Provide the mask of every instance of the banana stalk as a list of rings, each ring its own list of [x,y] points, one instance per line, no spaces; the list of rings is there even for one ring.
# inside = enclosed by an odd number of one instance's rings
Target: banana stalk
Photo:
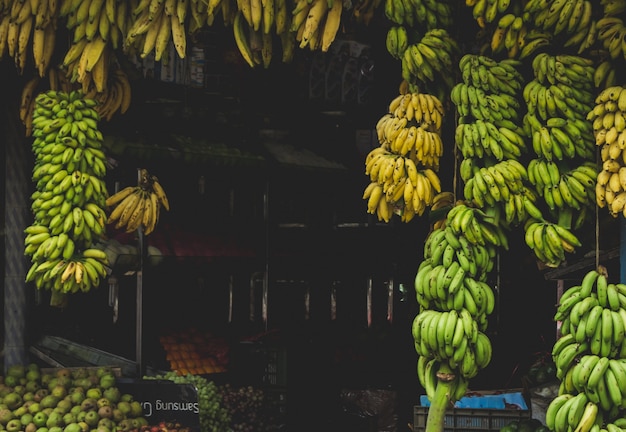
[[[452,393],[452,388],[454,380],[454,375],[449,365],[443,362],[440,367],[437,373],[438,379],[434,397],[429,408],[425,432],[439,432],[443,431],[446,411],[449,405],[454,403]]]

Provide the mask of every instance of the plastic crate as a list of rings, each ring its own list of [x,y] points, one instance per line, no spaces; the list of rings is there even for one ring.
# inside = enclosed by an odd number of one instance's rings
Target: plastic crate
[[[530,419],[530,410],[492,409],[476,409],[454,408],[447,411],[444,420],[444,432],[479,432],[498,431],[503,427],[514,421]],[[414,432],[425,431],[429,407],[419,406],[414,406]]]

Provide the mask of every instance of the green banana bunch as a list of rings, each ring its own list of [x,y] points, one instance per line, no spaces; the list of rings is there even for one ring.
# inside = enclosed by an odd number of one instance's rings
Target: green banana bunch
[[[502,209],[504,216],[504,221],[509,225],[517,225],[523,223],[528,217],[525,201],[532,198],[525,196],[531,192],[523,183],[528,179],[525,167],[515,159],[508,159],[486,167],[473,167],[473,173],[465,180],[464,191],[464,199],[481,207],[488,206]],[[469,174],[461,174],[466,176]]]
[[[508,240],[502,228],[489,216],[482,209],[471,207],[463,203],[459,203],[450,210],[447,216],[446,225],[450,227],[455,235],[460,236],[465,236],[471,244],[490,245],[503,248],[508,249]]]
[[[493,243],[472,243],[469,238],[454,231],[451,225],[454,220],[454,212],[459,213],[458,205],[447,213],[453,212],[453,218],[447,217],[444,224],[432,230],[424,244],[424,260],[420,263],[415,277],[414,286],[420,309],[413,322],[412,329],[415,350],[418,354],[417,375],[432,402],[438,385],[450,385],[446,393],[452,401],[460,399],[466,391],[468,381],[489,364],[492,356],[491,342],[484,332],[488,324],[487,316],[493,312],[495,305],[495,296],[493,290],[486,282],[487,276],[493,267],[496,247]],[[443,383],[444,376],[447,384]]]
[[[457,238],[450,227],[444,226],[434,230],[427,238],[424,248],[424,256],[432,266],[444,265],[446,267],[451,267],[456,260],[466,275],[481,280],[492,270],[493,266],[492,258],[495,256],[495,248],[490,245],[470,244],[465,237],[461,237]],[[460,284],[459,286],[452,288],[461,288]],[[447,284],[450,281],[443,281]]]
[[[576,247],[580,247],[582,242],[568,229],[556,223],[552,223],[545,220],[538,220],[530,217],[527,221],[524,227],[524,233],[525,242],[535,255],[537,259],[549,267],[558,267],[565,259],[565,252],[573,253]]]
[[[417,25],[421,27],[425,27],[427,30],[443,28],[449,28],[453,22],[453,8],[449,0],[440,1],[430,0],[417,0],[413,1],[391,0],[386,0],[384,6],[385,16],[391,21],[400,25],[404,24],[412,27]]]
[[[626,42],[622,41],[626,33],[626,28],[624,24],[623,19],[619,16],[606,15],[597,20],[596,27],[597,31],[596,36],[598,43],[600,43],[606,51],[611,59],[626,58]]]
[[[520,114],[519,115],[520,102],[515,96],[504,93],[491,93],[485,92],[481,87],[475,87],[464,82],[460,82],[453,87],[450,94],[451,100],[455,105],[461,116],[466,117],[470,116],[474,119],[487,121],[492,123],[498,127],[504,127],[515,130]]]
[[[497,0],[493,1],[483,0],[465,0],[465,5],[472,8],[472,15],[481,29],[489,26],[489,24],[495,22],[498,16],[507,12],[511,4],[511,0]]]
[[[609,59],[605,59],[598,64],[595,68],[593,78],[595,87],[598,89],[602,89],[613,86],[617,85],[617,71],[614,66],[612,61]]]
[[[620,410],[624,407],[624,392],[626,388],[626,351],[625,347],[626,321],[626,284],[613,284],[608,281],[608,274],[604,266],[599,266],[585,273],[580,283],[567,289],[561,296],[554,319],[562,321],[561,336],[555,343],[552,349],[552,356],[557,369],[557,377],[562,380],[559,390],[559,395],[549,405],[546,415],[546,425],[553,430],[566,430],[570,427],[585,428],[581,430],[602,430],[601,425],[606,431],[609,423],[611,429],[621,428],[625,421],[618,420]]]
[[[599,417],[599,405],[589,400],[585,393],[581,393],[574,395],[570,393],[565,393],[558,396],[550,403],[546,412],[551,416],[546,418],[546,423],[550,423],[551,429],[556,432],[565,432],[570,428],[573,430],[585,430],[589,431],[596,422]]]
[[[594,45],[597,39],[597,21],[594,17],[593,2],[589,0],[584,0],[582,6],[582,11],[579,22],[575,29],[569,33],[569,36],[562,45],[566,48],[575,47],[578,55],[591,49]],[[579,17],[578,13],[581,7],[579,6],[570,17],[570,22],[572,22]]]
[[[64,92],[48,91],[37,96],[33,115],[32,150],[35,156],[32,178],[36,188],[31,197],[31,209],[34,216],[34,223],[25,229],[25,255],[30,256],[33,263],[27,281],[34,281],[38,289],[51,289],[65,293],[88,290],[96,279],[92,277],[95,269],[97,274],[102,274],[101,264],[87,262],[75,257],[90,249],[92,243],[104,235],[106,216],[104,209],[107,193],[104,177],[106,173],[105,155],[101,148],[103,137],[98,128],[99,116],[95,110],[96,101],[84,97],[81,91]],[[79,286],[72,286],[70,279]]]
[[[492,354],[492,347],[489,338],[477,328],[476,321],[472,319],[468,311],[463,308],[459,313],[455,310],[447,311],[439,311],[428,309],[419,313],[415,318],[412,325],[412,331],[415,349],[422,361],[429,361],[433,359],[440,363],[447,363],[451,369],[459,372],[460,376],[468,380],[477,375],[478,371],[489,364]],[[427,367],[422,372],[418,365],[418,376],[428,377]],[[427,392],[432,389],[433,385],[426,385]]]
[[[459,48],[455,39],[451,37],[445,29],[441,28],[436,28],[426,32],[422,38],[416,43],[409,44],[402,57],[402,78],[410,84],[427,83],[442,79],[451,88],[454,81],[448,72],[452,68],[455,56],[459,54]]]
[[[559,171],[558,165],[551,161],[539,158],[530,161],[528,167],[529,180],[544,199],[550,210],[570,208],[568,209],[580,210],[584,207],[591,208],[595,205],[595,168],[592,162],[586,162],[581,165],[563,173]]]
[[[520,46],[519,53],[517,57],[520,60],[530,58],[538,52],[550,48],[553,43],[553,36],[550,32],[544,31],[540,28],[536,28],[531,26],[519,41]]]
[[[516,95],[522,88],[524,79],[518,68],[520,64],[519,60],[505,59],[497,61],[487,56],[467,53],[463,55],[459,61],[459,68],[461,72],[463,82],[469,85],[480,88],[488,93]]]
[[[568,36],[576,33],[589,26],[592,16],[591,2],[587,0],[558,0],[550,2],[536,0],[527,2],[524,9],[524,12],[536,27],[547,31],[556,36],[561,35],[567,38]]]
[[[498,127],[493,122],[486,120],[478,119],[473,122],[459,123],[455,131],[455,144],[460,151],[464,158],[477,158],[490,157],[498,161],[518,158],[527,151],[525,139],[525,133],[522,128],[518,128],[512,129],[505,126]]]
[[[572,86],[580,90],[585,90],[590,91],[593,87],[593,81],[594,69],[592,61],[584,57],[573,55],[553,55],[546,53],[540,53],[535,56],[532,61],[533,72],[537,80],[542,84],[550,83],[551,84],[561,83],[565,85]]]
[[[403,57],[404,53],[408,47],[409,44],[407,30],[402,24],[397,26],[391,26],[388,30],[386,37],[386,47],[391,56],[399,60]]]
[[[517,58],[520,54],[522,49],[526,44],[528,36],[528,28],[522,16],[518,16],[511,12],[502,15],[499,19],[491,37],[490,44],[491,52],[495,55],[505,51],[508,58]]]

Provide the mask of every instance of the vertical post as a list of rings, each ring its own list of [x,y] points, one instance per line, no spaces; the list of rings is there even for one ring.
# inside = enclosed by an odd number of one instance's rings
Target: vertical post
[[[140,225],[137,231],[138,239],[139,265],[136,274],[136,359],[138,374],[138,378],[143,376],[142,336],[143,334],[143,277],[145,248],[145,240],[142,226]],[[142,181],[141,169],[138,169],[138,182]]]
[[[3,139],[5,150],[5,204],[4,215],[5,229],[4,252],[5,263],[4,276],[4,336],[5,368],[13,364],[25,364],[26,358],[25,342],[26,338],[26,319],[27,294],[25,281],[26,267],[26,261],[24,257],[24,240],[23,233],[29,212],[28,199],[29,195],[30,175],[27,171],[28,147],[23,139],[20,139],[16,128],[10,126],[4,130]],[[13,117],[5,112],[6,125],[14,125]]]
[[[619,220],[620,233],[619,244],[619,277],[620,283],[626,283],[626,218],[620,215]]]

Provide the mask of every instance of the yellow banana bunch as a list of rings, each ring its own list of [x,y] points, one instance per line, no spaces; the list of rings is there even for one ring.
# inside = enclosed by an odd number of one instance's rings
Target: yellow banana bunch
[[[596,190],[596,201],[599,207],[606,207],[611,215],[615,217],[626,212],[626,153],[623,149],[626,144],[626,126],[625,122],[626,104],[626,89],[618,85],[604,88],[595,99],[595,106],[589,111],[587,118],[592,124],[595,137],[595,143],[600,148],[601,170],[597,175]]]
[[[25,128],[25,136],[31,136],[32,132],[32,126],[33,114],[36,103],[36,97],[38,93],[38,88],[41,80],[39,76],[37,75],[27,81],[24,85],[21,92],[19,112],[19,117]]]
[[[97,280],[92,269],[103,277],[105,261],[98,252],[91,251],[93,243],[102,237],[105,231],[105,218],[104,205],[108,195],[104,179],[106,172],[106,157],[102,149],[102,134],[98,128],[100,117],[95,108],[97,103],[94,99],[86,98],[81,91],[66,92],[49,90],[38,94],[35,98],[35,107],[32,114],[33,139],[32,146],[35,162],[32,173],[32,180],[36,187],[31,197],[31,210],[34,216],[33,224],[25,228],[25,254],[31,258],[32,264],[26,280],[35,282],[36,287],[63,293],[89,290]],[[88,263],[94,259],[99,262]]]
[[[33,2],[23,1],[9,1],[0,11],[0,60],[6,52],[13,60],[19,74],[23,74],[27,65],[28,59],[31,54],[34,61],[34,65],[40,77],[44,77],[50,65],[50,61],[54,52],[56,35],[57,15],[57,0],[38,0]]]
[[[323,52],[327,52],[334,41],[341,26],[341,19],[343,11],[343,3],[338,0],[315,0],[311,1],[305,0],[301,0],[295,3],[289,28],[289,31],[294,33],[299,48],[308,48],[311,50],[319,50]]]
[[[156,177],[150,174],[144,169],[141,173],[141,178],[137,186],[128,186],[110,196],[106,201],[106,207],[111,209],[107,219],[108,224],[115,224],[115,229],[123,229],[127,232],[133,232],[142,227],[144,235],[148,235],[155,230],[158,221],[161,207],[169,211],[169,201],[161,185]]]
[[[99,92],[94,88],[89,93],[100,103],[95,107],[102,118],[108,121],[117,113],[124,114],[129,108],[131,103],[132,93],[131,85],[127,74],[122,70],[120,66],[113,67],[108,78],[106,90]]]
[[[407,92],[398,94],[389,104],[388,113],[382,116],[377,123],[376,130],[380,145],[369,152],[365,160],[365,173],[370,179],[370,184],[364,189],[363,198],[368,201],[367,209],[369,213],[376,213],[380,220],[388,222],[394,212],[399,213],[403,222],[409,222],[416,214],[421,216],[434,203],[436,195],[441,192],[441,182],[437,174],[440,159],[443,154],[443,144],[441,140],[440,131],[444,113],[444,109],[440,100],[431,94]]]

